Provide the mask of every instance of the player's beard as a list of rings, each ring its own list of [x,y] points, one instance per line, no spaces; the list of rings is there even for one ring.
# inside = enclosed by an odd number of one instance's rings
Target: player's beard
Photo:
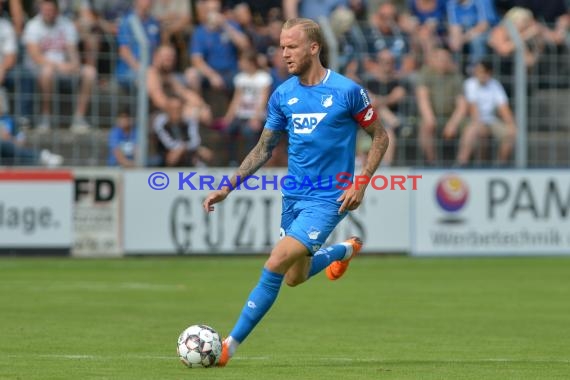
[[[297,76],[301,76],[308,72],[311,66],[311,59],[309,55],[307,55],[298,61],[298,62],[295,66],[295,67],[289,70],[289,74]]]

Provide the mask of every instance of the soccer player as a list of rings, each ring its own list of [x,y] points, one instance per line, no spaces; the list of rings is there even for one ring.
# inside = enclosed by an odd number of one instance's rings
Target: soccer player
[[[331,280],[338,280],[347,269],[350,261],[362,248],[362,241],[356,237],[324,249],[320,249],[337,224],[346,216],[348,211],[356,209],[362,202],[367,185],[344,187],[338,184],[331,186],[303,186],[303,179],[309,178],[313,184],[319,183],[319,178],[335,178],[339,172],[354,174],[356,135],[360,126],[373,138],[366,165],[361,174],[370,178],[375,172],[387,148],[389,140],[375,113],[365,89],[343,76],[323,66],[323,36],[318,24],[310,19],[296,18],[284,22],[280,39],[283,58],[292,77],[275,90],[268,103],[266,122],[258,143],[246,157],[230,181],[232,186],[210,193],[202,204],[207,213],[214,210],[214,204],[223,201],[237,184],[237,179],[252,175],[268,161],[282,134],[287,132],[289,141],[288,175],[295,178],[294,186],[289,183],[282,189],[283,197],[281,227],[281,240],[273,249],[263,268],[259,282],[250,294],[235,326],[223,343],[222,352],[218,365],[225,366],[236,350],[270,308],[276,299],[283,280],[290,286],[299,285],[326,268],[326,275]]]

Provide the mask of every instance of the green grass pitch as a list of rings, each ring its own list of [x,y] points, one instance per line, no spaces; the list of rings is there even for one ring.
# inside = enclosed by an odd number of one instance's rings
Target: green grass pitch
[[[296,288],[283,287],[276,304],[226,368],[187,369],[178,360],[175,352],[177,335],[190,324],[209,323],[223,335],[229,332],[250,290],[258,279],[264,257],[239,257],[195,258],[188,257],[118,259],[114,260],[0,258],[0,379],[138,379],[327,379],[568,379],[570,375],[570,258],[522,258],[416,259],[401,257],[359,257],[340,281],[330,283],[323,274]]]

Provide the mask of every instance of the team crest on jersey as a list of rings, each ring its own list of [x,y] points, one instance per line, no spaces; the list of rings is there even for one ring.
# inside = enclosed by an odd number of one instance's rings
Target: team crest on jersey
[[[323,95],[322,97],[321,104],[326,108],[327,108],[333,105],[333,95]]]
[[[297,103],[299,100],[298,98],[294,97],[290,99],[289,99],[287,103],[288,105],[292,105]]]
[[[309,237],[311,240],[315,240],[318,239],[319,234],[320,236],[321,231],[320,231],[314,227],[311,227],[307,233]]]

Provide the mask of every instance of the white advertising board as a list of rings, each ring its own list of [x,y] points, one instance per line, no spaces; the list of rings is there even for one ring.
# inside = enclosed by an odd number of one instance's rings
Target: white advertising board
[[[114,257],[122,255],[121,229],[121,200],[122,192],[121,185],[122,171],[111,168],[92,169],[82,168],[74,169],[74,243],[72,255],[80,257],[96,256],[101,257]]]
[[[415,192],[412,207],[413,212],[412,251],[414,255],[519,255],[570,254],[570,171],[558,170],[528,170],[524,171],[490,170],[474,170],[472,171],[425,171],[421,173],[423,182],[419,191]]]
[[[72,173],[68,171],[38,171],[0,170],[0,252],[6,253],[19,252],[26,254],[69,254],[73,236],[72,221],[73,185]]]
[[[279,238],[282,196],[279,190],[270,189],[249,191],[245,189],[234,190],[225,201],[215,206],[215,211],[207,215],[202,208],[202,202],[209,191],[206,186],[200,186],[200,177],[207,175],[217,179],[233,174],[232,169],[204,169],[191,178],[196,190],[190,190],[186,184],[179,190],[180,179],[188,176],[191,170],[186,169],[182,172],[170,170],[162,172],[169,178],[151,178],[154,172],[150,170],[133,170],[124,173],[124,245],[126,254],[167,254],[268,253]],[[410,195],[407,190],[375,190],[369,187],[364,201],[360,208],[345,218],[330,237],[328,242],[341,241],[354,234],[361,236],[365,239],[365,252],[386,252],[405,251],[409,249]],[[275,170],[260,170],[256,175],[267,178],[283,178],[287,173],[285,169]],[[163,190],[152,190],[148,183],[162,184],[167,182],[169,186]],[[407,171],[400,170],[381,173],[385,175],[408,175]]]

